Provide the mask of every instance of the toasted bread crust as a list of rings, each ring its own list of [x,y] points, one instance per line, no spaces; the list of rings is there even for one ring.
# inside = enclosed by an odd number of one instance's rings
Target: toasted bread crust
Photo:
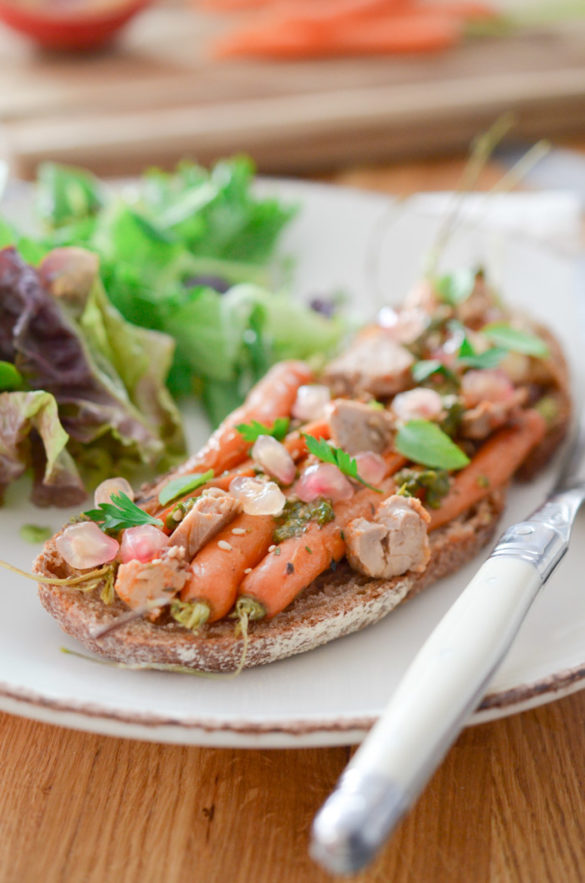
[[[474,556],[492,538],[505,503],[505,490],[495,491],[470,512],[431,535],[432,558],[423,574],[408,573],[388,581],[370,579],[354,572],[345,563],[323,575],[310,586],[284,611],[268,622],[252,623],[245,667],[257,666],[303,652],[377,622],[400,603],[440,578],[454,572]],[[242,639],[234,637],[234,621],[221,621],[203,629],[200,635],[194,635],[169,618],[154,624],[145,619],[138,620],[112,633],[99,642],[91,636],[96,630],[112,622],[128,609],[118,600],[110,606],[103,605],[97,589],[87,594],[71,588],[40,584],[39,591],[42,604],[66,632],[97,654],[122,663],[150,665],[179,665],[198,670],[227,672],[236,669],[242,654]],[[56,550],[53,538],[35,563],[35,571],[45,576],[66,576],[68,572]]]

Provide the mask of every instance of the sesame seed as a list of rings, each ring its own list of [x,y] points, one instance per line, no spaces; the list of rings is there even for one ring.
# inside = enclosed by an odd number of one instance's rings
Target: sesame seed
[[[232,528],[231,533],[235,535],[243,535],[246,533],[246,529],[239,527],[241,528],[235,527],[237,528]]]
[[[292,562],[287,562],[286,567],[286,574],[290,574],[294,573],[294,566]]]
[[[268,551],[269,552],[273,552],[277,545],[273,544],[269,546]]]
[[[250,567],[249,567],[244,570],[244,574],[247,574],[252,572],[252,568]]]
[[[229,542],[228,542],[224,540],[219,540],[218,543],[218,547],[226,551],[231,551],[232,547]]]

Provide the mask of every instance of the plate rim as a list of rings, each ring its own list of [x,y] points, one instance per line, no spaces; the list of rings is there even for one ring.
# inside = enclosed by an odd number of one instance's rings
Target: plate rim
[[[283,737],[311,745],[316,737],[337,737],[330,744],[347,744],[345,737],[352,736],[351,743],[363,738],[378,720],[379,715],[338,716],[334,719],[305,718],[256,721],[241,719],[231,721],[209,718],[179,718],[150,713],[114,710],[98,703],[82,702],[52,698],[25,688],[15,687],[0,681],[0,710],[13,713],[12,703],[26,705],[27,717],[56,725],[72,726],[82,730],[96,730],[88,724],[102,722],[114,727],[114,732],[106,734],[135,739],[137,734],[125,732],[127,728],[139,728],[141,738],[152,738],[160,728],[171,728],[178,735],[186,735],[183,744],[202,744],[195,738],[199,734],[211,735],[221,733],[233,737],[233,747],[253,747],[261,740],[263,747],[282,747],[281,741]],[[503,718],[557,700],[585,688],[585,662],[538,680],[487,694],[465,725],[472,726]],[[66,724],[49,718],[72,714],[74,721]]]

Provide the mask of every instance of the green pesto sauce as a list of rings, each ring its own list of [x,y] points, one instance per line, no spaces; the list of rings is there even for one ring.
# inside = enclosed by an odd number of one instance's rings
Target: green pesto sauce
[[[404,469],[396,474],[396,481],[400,495],[421,497],[426,505],[434,509],[439,508],[442,500],[450,490],[450,479],[447,471],[428,469],[424,470]]]
[[[317,523],[320,527],[334,519],[334,513],[332,504],[324,498],[319,498],[307,504],[301,501],[287,501],[282,514],[276,520],[276,526],[273,535],[274,542],[279,543],[291,537],[298,536],[304,533],[310,523]]]
[[[452,437],[456,436],[465,410],[463,403],[456,395],[448,394],[443,397],[443,404],[445,415],[440,424],[441,429],[448,435]]]

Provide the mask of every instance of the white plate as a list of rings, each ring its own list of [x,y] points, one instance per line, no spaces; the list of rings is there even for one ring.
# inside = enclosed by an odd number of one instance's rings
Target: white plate
[[[78,649],[41,607],[33,584],[2,572],[3,615],[0,621],[0,709],[57,724],[121,736],[165,742],[254,747],[348,744],[359,740],[374,720],[418,648],[479,565],[479,558],[452,578],[442,581],[406,604],[377,625],[312,652],[245,673],[235,680],[206,680],[174,674],[117,670],[60,653],[60,646]],[[436,230],[437,220],[411,207],[391,209],[385,198],[347,190],[306,184],[269,182],[263,186],[299,201],[304,207],[285,239],[284,249],[298,257],[296,287],[299,294],[325,293],[338,286],[348,291],[364,317],[372,314],[378,304],[375,284],[397,303],[421,271],[421,263]],[[572,549],[532,609],[511,652],[491,684],[487,699],[474,721],[501,716],[555,698],[585,685],[585,592],[582,585],[585,539],[585,519],[577,525]],[[584,376],[585,348],[579,341],[573,260],[536,242],[468,227],[459,230],[444,259],[447,266],[480,262],[490,269],[511,303],[529,308],[559,333],[570,355],[574,376]],[[5,508],[0,511],[0,557],[27,569],[36,550],[19,539],[18,527],[27,521],[58,528],[68,513],[37,510],[25,504],[23,484],[10,490]],[[505,522],[519,519],[540,502],[553,477],[551,470],[529,486],[513,488]],[[205,436],[204,423],[194,409],[187,417],[192,445]],[[11,213],[22,216],[28,195],[6,203]]]

